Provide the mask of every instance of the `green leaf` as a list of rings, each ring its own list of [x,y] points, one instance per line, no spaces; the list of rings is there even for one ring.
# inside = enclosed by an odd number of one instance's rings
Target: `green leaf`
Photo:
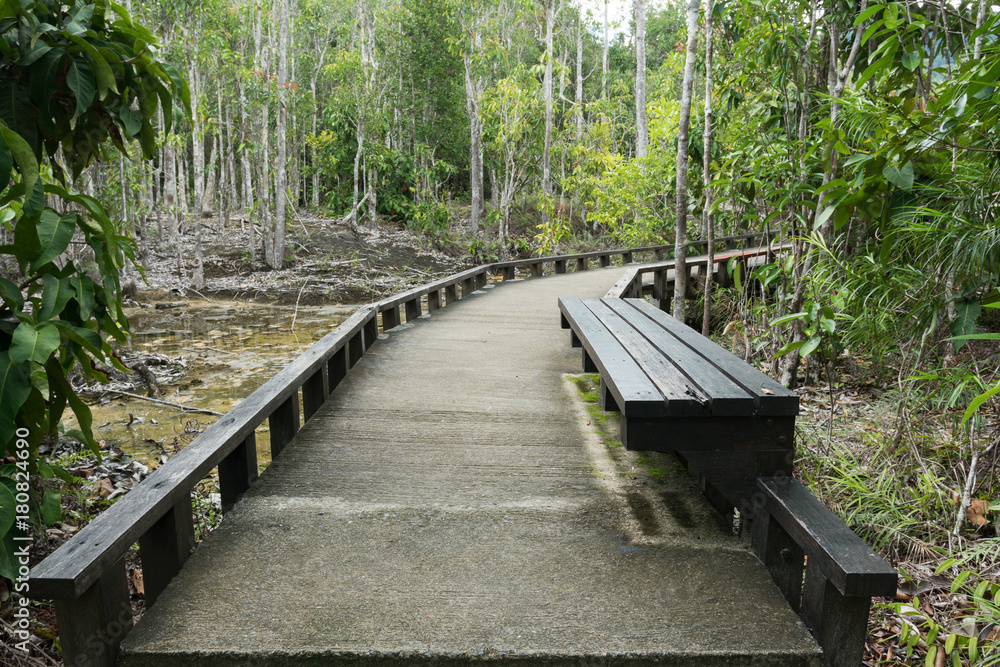
[[[16,519],[15,503],[15,498],[8,487],[4,484],[0,484],[0,535],[5,535],[12,527]]]
[[[92,330],[63,323],[62,321],[53,323],[58,327],[63,336],[81,345],[97,357],[103,358],[102,346],[103,342],[99,334]]]
[[[822,341],[821,337],[817,336],[813,336],[804,343],[800,350],[800,355],[803,357],[807,357],[818,348]]]
[[[99,98],[103,100],[105,98],[108,91],[118,92],[116,80],[110,66],[106,60],[95,46],[79,35],[69,35],[70,39],[84,50],[91,57],[91,66],[96,79]]]
[[[805,318],[809,315],[805,312],[800,312],[787,315],[772,320],[769,325],[771,327],[779,326],[792,321]]]
[[[854,23],[854,27],[857,27],[869,19],[877,13],[885,8],[881,5],[874,5],[876,6],[869,7],[863,12],[859,14]]]
[[[125,131],[125,137],[132,138],[139,134],[142,128],[144,117],[140,110],[134,110],[124,105],[119,111],[119,118]]]
[[[16,161],[18,170],[22,176],[26,192],[32,191],[39,174],[39,167],[38,162],[28,142],[17,133],[4,124],[0,126],[0,131],[7,146]]]
[[[883,174],[887,180],[900,189],[908,192],[912,189],[914,180],[914,171],[912,162],[908,162],[901,167],[895,164],[891,164],[887,163],[883,168]]]
[[[9,357],[12,362],[20,364],[30,360],[40,363],[44,363],[60,344],[60,337],[58,329],[54,326],[46,323],[36,327],[31,322],[21,322],[15,330],[13,334],[9,351]]]
[[[74,118],[81,116],[88,110],[93,103],[96,95],[96,88],[94,76],[90,64],[83,58],[78,56],[72,58],[66,77],[67,84],[76,96],[76,107]]]
[[[972,573],[967,570],[959,574],[952,583],[951,587],[951,591],[953,594],[959,591],[962,586]]]
[[[774,358],[779,357],[789,353],[802,347],[805,345],[805,341],[801,341],[797,342],[790,342],[783,346],[775,353]]]
[[[0,132],[0,191],[6,189],[10,182],[11,173],[13,166],[13,156],[3,136]]]
[[[68,302],[74,295],[74,291],[68,279],[60,279],[50,274],[43,274],[43,288],[40,308],[37,319],[41,322],[52,319],[60,315]]]
[[[0,534],[0,576],[13,580],[18,576],[14,569],[14,563],[16,562],[14,536],[12,532],[4,534]]]
[[[30,263],[30,268],[34,272],[63,253],[68,246],[76,229],[76,215],[59,216],[54,210],[48,208],[43,211],[40,221],[36,227],[41,251]]]
[[[915,51],[910,51],[903,54],[901,61],[903,67],[912,72],[921,64],[921,58],[919,52]]]
[[[955,302],[956,314],[956,319],[949,323],[949,329],[954,336],[961,336],[972,335],[969,333],[975,331],[976,322],[981,313],[981,307],[978,301],[969,299],[963,299]],[[965,338],[957,342],[955,346],[956,351],[960,350],[965,343]]]
[[[14,421],[18,411],[28,397],[31,388],[24,365],[11,362],[7,350],[2,350],[0,354],[0,442],[7,443],[13,438],[15,430]]]
[[[62,516],[60,498],[60,494],[54,490],[50,489],[45,491],[40,503],[40,511],[42,520],[45,525],[49,526],[61,520]]]
[[[24,308],[23,294],[16,284],[4,278],[0,278],[0,296],[11,310],[15,312],[21,312]]]
[[[997,385],[975,397],[967,408],[965,412],[961,423],[964,425],[975,413],[981,405],[998,393],[1000,393],[1000,385]]]

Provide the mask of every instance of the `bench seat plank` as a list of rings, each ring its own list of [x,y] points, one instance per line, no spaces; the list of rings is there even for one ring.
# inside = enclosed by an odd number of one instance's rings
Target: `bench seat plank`
[[[708,416],[710,401],[709,397],[699,391],[677,367],[646,339],[626,322],[605,303],[599,300],[590,300],[583,302],[621,345],[628,350],[628,353],[659,391],[665,404],[665,416],[674,417]],[[622,415],[629,418],[636,416],[623,408]]]
[[[845,596],[894,596],[896,591],[897,573],[890,566],[797,480],[786,478],[779,481],[773,478],[760,478],[757,486],[765,495],[765,509],[800,546],[809,558],[809,562],[818,566],[828,580]]]
[[[708,397],[711,416],[749,416],[755,414],[757,398],[749,393],[716,367],[711,361],[684,344],[661,326],[635,308],[619,299],[603,299],[602,303],[614,311],[645,338],[663,355],[670,359],[700,394]]]
[[[657,418],[665,415],[665,405],[659,390],[639,367],[631,356],[578,297],[559,297],[559,306],[563,316],[574,331],[579,332],[579,338],[591,360],[595,363],[602,377],[612,394],[620,410],[638,417]],[[595,352],[595,345],[601,348],[600,357]]]
[[[641,299],[624,299],[624,301],[676,336],[682,343],[709,359],[725,374],[755,397],[757,407],[756,414],[763,416],[777,416],[798,415],[798,395],[751,366],[728,351]]]

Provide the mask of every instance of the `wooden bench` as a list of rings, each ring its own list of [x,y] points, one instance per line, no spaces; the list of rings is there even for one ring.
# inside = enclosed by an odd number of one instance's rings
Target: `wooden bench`
[[[599,372],[601,406],[621,413],[621,439],[627,449],[675,452],[691,470],[711,503],[730,519],[739,507],[741,534],[750,538],[754,550],[793,609],[800,613],[824,651],[824,665],[857,667],[861,662],[872,596],[893,596],[897,573],[800,484],[791,479],[794,457],[794,422],[798,409],[798,395],[642,299],[561,297],[559,303],[563,327],[571,330],[571,345],[581,347],[584,372]]]

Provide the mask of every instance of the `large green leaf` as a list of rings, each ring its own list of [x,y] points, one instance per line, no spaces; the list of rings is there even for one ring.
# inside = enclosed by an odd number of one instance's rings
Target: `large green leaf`
[[[975,331],[976,322],[981,313],[981,307],[978,300],[970,299],[962,299],[955,302],[956,316],[955,320],[949,323],[949,329],[953,336],[967,336]],[[965,339],[955,341],[955,350],[958,351],[965,345]]]
[[[963,416],[962,424],[966,423],[975,413],[981,405],[994,396],[1000,393],[1000,385],[996,385],[990,389],[976,396],[967,408]]]
[[[76,215],[59,216],[53,209],[45,209],[36,227],[41,251],[31,262],[30,267],[34,272],[63,253],[68,246],[76,229]]]
[[[62,516],[60,499],[60,495],[56,490],[48,489],[44,494],[39,505],[40,512],[42,521],[46,526],[50,526],[61,520]]]
[[[11,310],[15,312],[21,312],[24,308],[24,303],[23,294],[16,284],[11,281],[4,278],[0,278],[0,296]]]
[[[76,96],[76,110],[73,117],[78,117],[84,114],[93,103],[96,95],[96,81],[90,64],[81,56],[76,56],[72,58],[66,77],[67,84]]]
[[[14,495],[6,485],[0,483],[0,535],[4,535],[13,527],[16,517],[15,504],[15,499]]]
[[[43,288],[41,302],[37,318],[39,322],[52,319],[61,314],[63,309],[70,299],[74,296],[75,292],[69,280],[57,278],[51,274],[43,274]]]
[[[908,192],[912,189],[914,180],[914,170],[912,162],[908,162],[901,167],[899,165],[887,163],[883,168],[883,174],[888,181],[900,189]]]
[[[32,191],[39,174],[38,162],[28,142],[16,132],[3,124],[0,129],[4,140],[17,163],[18,169],[22,176],[25,186],[25,191]]]
[[[9,357],[11,362],[20,364],[30,360],[43,364],[58,347],[60,343],[59,331],[54,325],[46,323],[36,326],[30,322],[21,322],[14,332],[9,350]]]
[[[0,192],[9,185],[13,164],[13,156],[1,132],[0,135]]]
[[[84,50],[90,56],[92,68],[97,84],[99,98],[103,100],[105,98],[108,91],[118,92],[117,84],[113,73],[107,61],[97,48],[83,37],[78,35],[69,35],[70,39]]]
[[[7,443],[15,434],[14,420],[20,408],[28,397],[31,388],[27,373],[27,365],[12,363],[7,350],[2,350],[0,354],[0,442]]]

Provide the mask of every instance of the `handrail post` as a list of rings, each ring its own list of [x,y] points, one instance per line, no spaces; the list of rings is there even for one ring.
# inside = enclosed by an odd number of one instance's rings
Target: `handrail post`
[[[542,262],[536,262],[531,265],[531,271],[532,277],[542,277],[544,267]]]
[[[330,358],[328,362],[328,381],[329,391],[333,392],[334,390],[344,378],[349,370],[347,362],[347,352],[346,347],[340,347]]]
[[[400,325],[400,310],[398,305],[387,307],[387,308],[381,311],[382,319],[382,330],[387,331]]]
[[[305,421],[309,420],[322,405],[325,401],[328,394],[327,370],[325,363],[303,383],[302,388],[303,411]]]
[[[428,313],[432,313],[441,308],[441,293],[440,289],[428,291],[427,298]]]
[[[474,277],[474,285],[476,289],[480,289],[486,286],[487,282],[487,276],[486,272],[477,273]]]
[[[806,567],[805,580],[802,599],[802,616],[824,652],[824,665],[831,667],[853,667],[861,663],[864,651],[871,600],[870,596],[847,596],[840,593],[832,582],[811,561]]]
[[[633,263],[633,254],[631,251],[627,251],[622,254],[622,264],[629,264]]]
[[[460,299],[459,292],[457,284],[450,284],[445,287],[446,303],[447,307],[451,305],[456,301]]]
[[[462,298],[468,297],[472,294],[475,289],[474,283],[474,279],[470,277],[463,280],[461,284],[462,286]]]
[[[601,268],[610,267],[610,255],[606,254],[599,255],[599,265]]]
[[[257,477],[256,436],[252,431],[244,441],[237,446],[218,466],[219,481],[222,509],[224,513],[229,511]]]
[[[147,606],[151,606],[174,577],[179,571],[195,546],[195,538],[190,494],[186,494],[172,507],[139,539],[140,557],[142,564],[145,598]]]
[[[566,273],[566,260],[562,259],[558,259],[554,261],[555,271],[556,274],[562,274]]]
[[[422,315],[420,298],[419,296],[405,302],[406,322],[410,322],[417,319]]]
[[[583,257],[577,259],[577,263],[576,265],[577,271],[583,271],[588,270],[588,263],[587,258]]]
[[[270,447],[273,459],[277,457],[299,429],[299,408],[298,391],[296,390],[282,403],[278,406],[268,419],[270,430]]]
[[[64,664],[69,666],[84,665],[91,667],[116,667],[120,643],[132,628],[132,614],[125,566],[123,557],[115,562],[109,569],[80,596],[74,599],[57,599],[54,603]]]

